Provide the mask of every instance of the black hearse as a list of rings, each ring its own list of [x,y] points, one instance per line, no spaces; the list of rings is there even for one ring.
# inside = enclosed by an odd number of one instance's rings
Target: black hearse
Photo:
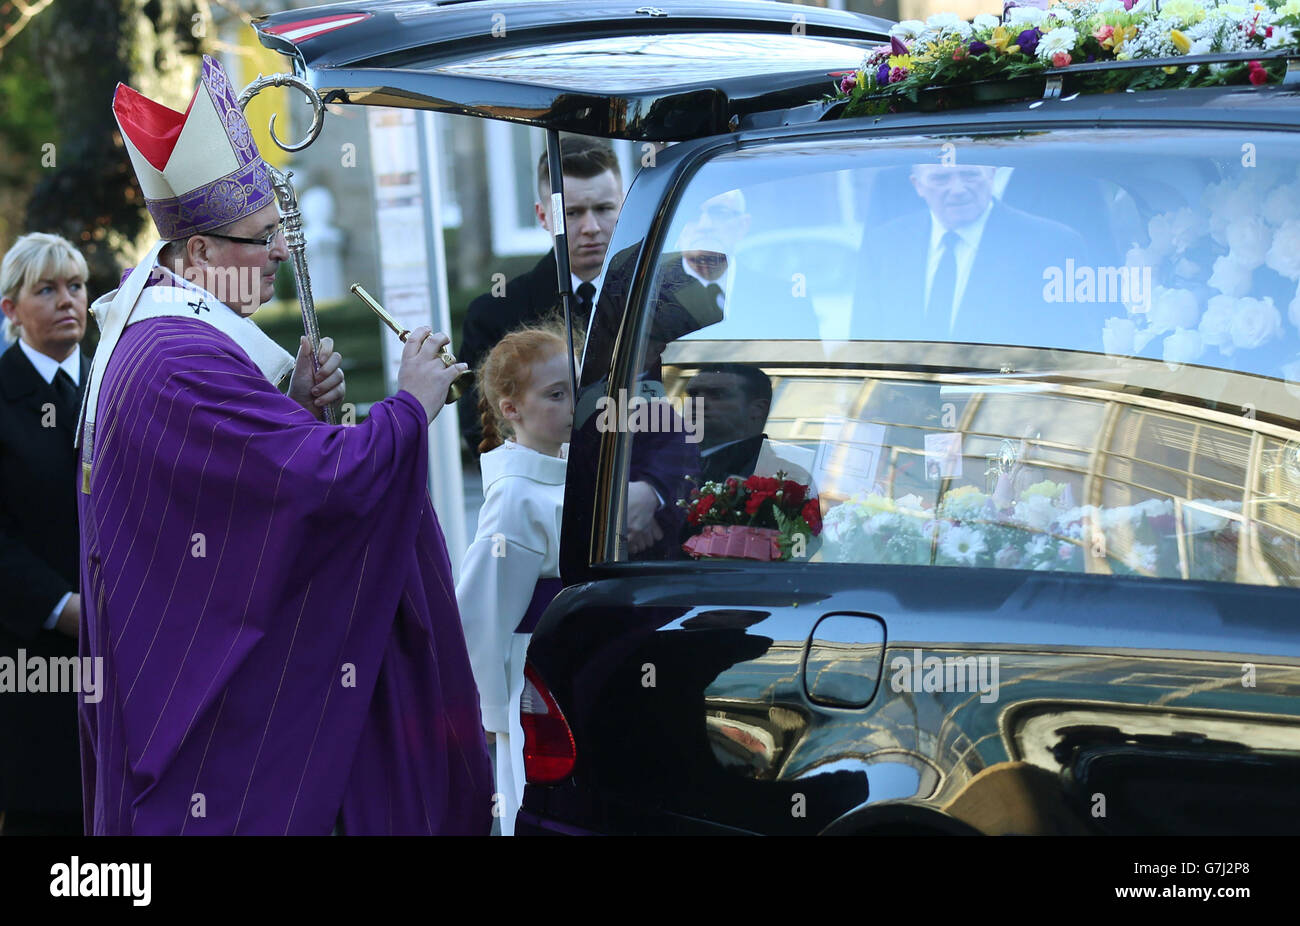
[[[1295,630],[1300,578],[1300,102],[1294,84],[1072,95],[1057,79],[956,105],[846,118],[832,89],[887,37],[890,22],[769,2],[620,4],[557,2],[367,2],[280,13],[256,23],[263,43],[286,53],[327,102],[426,108],[644,143],[645,159],[623,206],[582,362],[564,515],[563,590],[540,622],[530,649],[523,714],[529,780],[518,833],[1295,833],[1300,827],[1300,635]],[[672,406],[651,429],[630,426],[635,403]],[[650,483],[658,508],[629,512],[629,485]]]

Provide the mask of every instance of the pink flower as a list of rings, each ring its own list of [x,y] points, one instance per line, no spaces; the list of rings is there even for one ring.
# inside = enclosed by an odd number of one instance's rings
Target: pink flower
[[[1068,66],[1072,61],[1072,57],[1070,53],[1066,51],[1061,51],[1054,54],[1052,58],[1052,63],[1054,67],[1061,68]]]
[[[1093,37],[1100,43],[1104,42],[1112,37],[1115,28],[1111,25],[1102,25],[1093,32]]]
[[[1123,4],[1126,11],[1131,11],[1133,7],[1137,2],[1137,0],[1123,0]]]
[[[843,76],[840,83],[840,89],[842,93],[850,93],[856,85],[856,73],[850,73]]]
[[[966,48],[960,46],[952,53],[952,60],[957,61],[963,61],[967,56]]]
[[[1249,80],[1251,84],[1256,86],[1268,83],[1269,77],[1267,72],[1258,60],[1248,62],[1249,74]]]
[[[890,84],[905,80],[909,71],[903,67],[894,67],[890,73]]]

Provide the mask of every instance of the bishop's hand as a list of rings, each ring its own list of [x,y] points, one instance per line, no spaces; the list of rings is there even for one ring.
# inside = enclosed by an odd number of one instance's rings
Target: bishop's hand
[[[322,337],[317,357],[318,367],[314,375],[308,339],[304,335],[300,340],[299,349],[288,392],[289,397],[308,410],[319,420],[323,420],[324,407],[343,400],[345,393],[344,375],[341,369],[342,355],[334,350],[332,338]]]

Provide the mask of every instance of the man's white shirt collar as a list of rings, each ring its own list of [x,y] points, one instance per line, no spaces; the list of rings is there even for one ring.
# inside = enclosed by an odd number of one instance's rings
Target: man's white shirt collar
[[[983,233],[994,204],[991,199],[984,211],[972,222],[952,230],[958,236],[959,242],[955,252],[956,272],[954,293],[949,322],[949,330],[954,326],[958,308],[961,304]],[[930,240],[924,297],[928,306],[931,285],[942,254],[941,241],[948,230],[931,210],[930,215]]]
[[[603,282],[604,272],[603,268],[601,274],[597,277],[590,281],[596,289],[592,298],[594,308],[595,303],[598,298]],[[574,295],[576,300],[579,288],[583,283],[589,281],[584,281],[571,272],[571,291]]]
[[[80,385],[80,349],[74,348],[68,357],[60,362],[36,350],[20,338],[18,343],[41,377],[48,383],[52,383],[60,368],[65,370],[75,385]]]
[[[694,271],[683,256],[682,261],[682,267],[685,273],[698,281],[706,287],[712,284],[716,284],[722,289],[724,304],[724,312],[726,303],[729,299],[732,285],[735,276],[734,267],[734,261],[728,255],[726,269],[721,278],[714,280],[709,280]]]

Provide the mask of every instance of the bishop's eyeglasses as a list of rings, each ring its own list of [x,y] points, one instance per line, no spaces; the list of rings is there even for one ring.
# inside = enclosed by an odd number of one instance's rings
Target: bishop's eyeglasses
[[[219,238],[239,243],[263,246],[268,253],[272,250],[276,237],[283,231],[284,222],[282,218],[265,238],[255,238],[234,236],[212,232],[205,232],[207,236]]]

